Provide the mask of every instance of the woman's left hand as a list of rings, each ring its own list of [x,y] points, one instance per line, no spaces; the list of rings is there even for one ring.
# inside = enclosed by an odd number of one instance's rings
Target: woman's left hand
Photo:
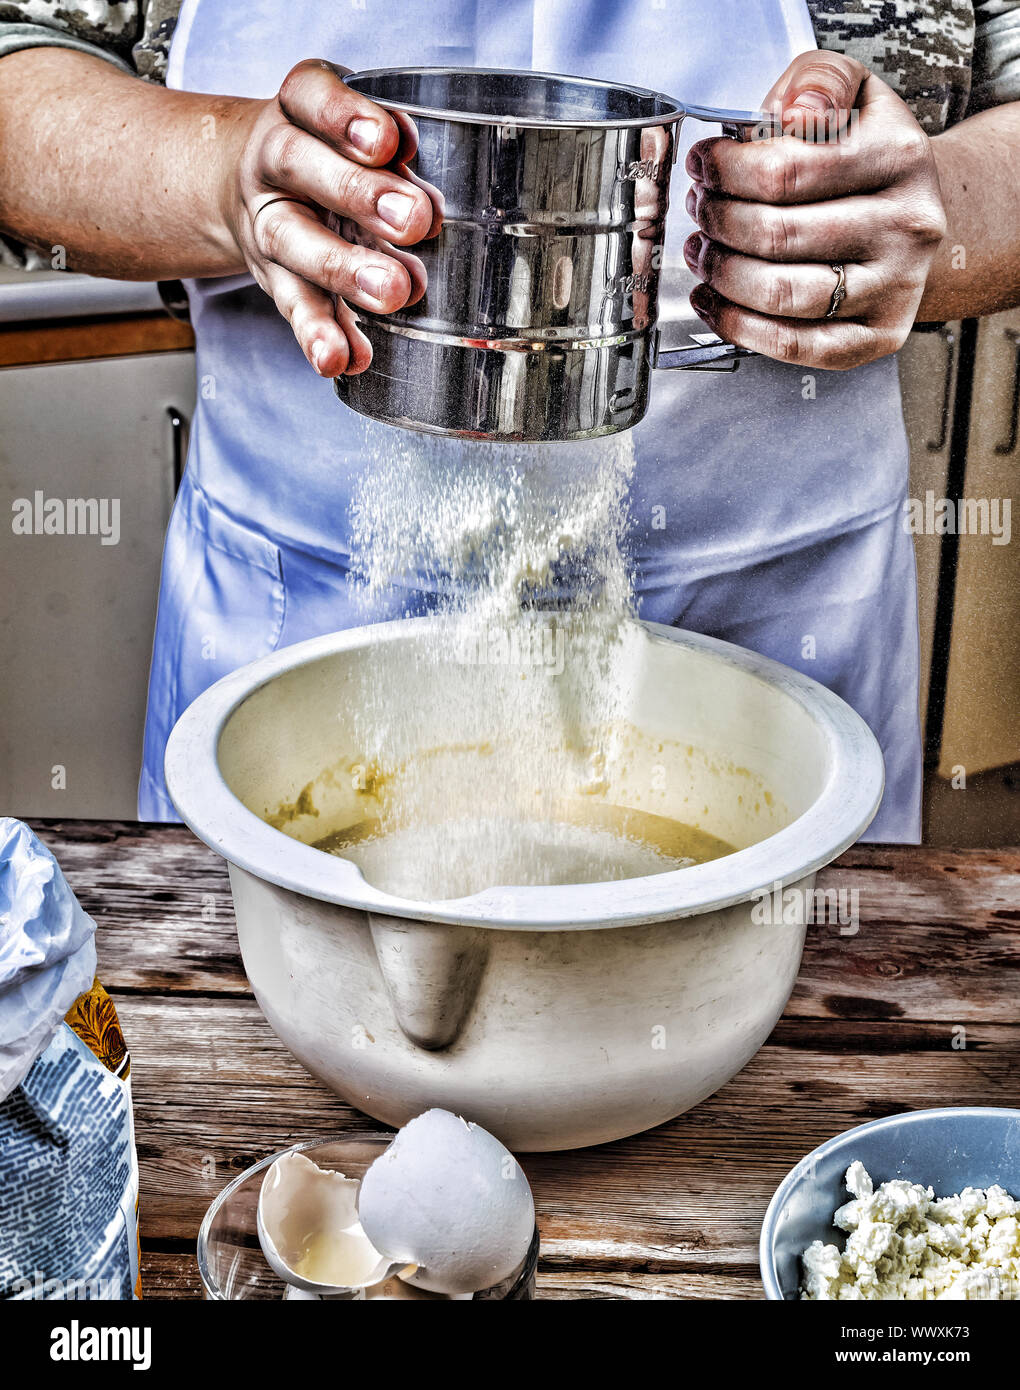
[[[720,337],[775,359],[822,369],[848,369],[897,351],[911,331],[935,252],[946,232],[946,219],[931,143],[904,102],[882,81],[857,61],[837,54],[811,51],[798,57],[765,99],[764,110],[782,114],[783,129],[793,134],[742,143],[724,137],[700,141],[688,154],[687,170],[694,180],[686,206],[700,229],[684,245],[686,262],[702,281],[690,298],[695,310]],[[846,296],[833,318],[827,318],[839,279],[837,267],[844,267]]]

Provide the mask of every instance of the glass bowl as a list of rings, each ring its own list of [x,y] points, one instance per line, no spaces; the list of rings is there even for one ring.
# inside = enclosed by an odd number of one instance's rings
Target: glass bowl
[[[344,1173],[348,1177],[360,1179],[370,1164],[388,1147],[393,1135],[381,1136],[334,1136],[301,1142],[264,1158],[229,1183],[212,1202],[201,1224],[197,1245],[197,1260],[206,1300],[260,1299],[277,1301],[290,1297],[315,1300],[315,1295],[299,1294],[278,1277],[264,1257],[257,1233],[257,1204],[265,1171],[282,1153],[301,1152],[323,1168]],[[536,1228],[528,1251],[521,1265],[503,1283],[465,1297],[469,1299],[533,1300],[540,1238]],[[428,1293],[393,1279],[359,1295],[366,1298],[435,1299],[450,1301],[446,1296]]]

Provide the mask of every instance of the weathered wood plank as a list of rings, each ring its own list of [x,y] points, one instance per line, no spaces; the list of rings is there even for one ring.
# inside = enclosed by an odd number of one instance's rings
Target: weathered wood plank
[[[562,1271],[548,1272],[540,1268],[536,1284],[536,1296],[543,1300],[714,1300],[760,1300],[765,1296],[758,1274],[746,1275],[686,1273],[682,1275],[648,1275],[623,1271],[608,1275],[580,1268]]]
[[[201,1299],[203,1294],[194,1251],[176,1253],[148,1250],[143,1247],[141,1261],[143,1298],[159,1300]]]
[[[113,989],[247,994],[249,989],[237,947],[229,885],[224,861],[181,825],[152,826],[118,822],[40,821],[32,823],[56,857],[81,904],[97,921],[104,984]],[[138,948],[144,934],[144,951]]]
[[[600,1270],[547,1268],[541,1261],[536,1282],[536,1296],[543,1300],[646,1300],[680,1299],[743,1300],[764,1298],[758,1275],[686,1273],[682,1275],[632,1273],[621,1269],[610,1273]],[[145,1297],[152,1299],[195,1299],[203,1295],[193,1252],[145,1251],[142,1257],[142,1272]]]
[[[524,1156],[523,1163],[535,1191],[543,1237],[540,1296],[559,1299],[761,1297],[755,1245],[766,1204],[786,1170],[817,1143],[859,1122],[900,1110],[938,1104],[1020,1104],[1020,1025],[1016,1006],[1020,934],[1020,851],[964,852],[858,846],[825,873],[822,884],[859,893],[860,931],[844,936],[824,923],[812,928],[797,989],[771,1039],[739,1076],[693,1111],[650,1133],[584,1152]],[[274,1037],[251,998],[237,952],[227,880],[222,862],[182,828],[52,821],[39,826],[84,905],[99,921],[100,973],[114,995],[132,1054],[142,1192],[143,1270],[149,1297],[196,1297],[200,1290],[192,1249],[207,1204],[228,1180],[264,1154],[304,1137],[346,1130],[372,1134],[381,1128],[315,1083]]]
[[[964,1051],[954,1051],[948,1030],[859,1022],[846,1025],[838,1053],[819,1049],[836,1026],[788,1019],[742,1073],[702,1105],[653,1132],[579,1153],[526,1155],[522,1161],[535,1190],[549,1257],[562,1248],[585,1265],[670,1270],[701,1265],[754,1267],[758,1231],[767,1201],[784,1174],[801,1156],[826,1138],[868,1118],[932,1104],[1017,1104],[1020,1099],[1020,1027],[976,1025]],[[301,1138],[344,1130],[380,1132],[378,1124],[340,1101],[306,1073],[271,1033],[253,1001],[191,999],[124,997],[117,1002],[132,1050],[138,1144],[142,1175],[142,1224],[146,1240],[194,1239],[203,1211],[223,1185],[257,1158]]]
[[[952,851],[913,847],[856,846],[820,876],[819,887],[856,895],[860,917],[859,931],[842,936],[838,924],[812,926],[799,979],[785,1015],[842,1019],[871,1018],[937,1020],[949,1024],[980,1020],[1020,1022],[1018,975],[1020,968],[1020,851]]]
[[[810,930],[802,971],[786,1015],[836,1019],[897,1019],[954,1023],[1019,1021],[1017,973],[1020,968],[1020,850],[952,851],[907,847],[858,846],[823,874],[819,886],[858,891],[861,923],[856,935],[840,936],[838,926],[818,924]],[[222,861],[182,827],[83,822],[39,822],[39,826],[84,905],[100,922],[104,980],[115,990],[247,994],[248,989],[236,945],[228,884]],[[145,934],[145,952],[137,949],[141,931]]]

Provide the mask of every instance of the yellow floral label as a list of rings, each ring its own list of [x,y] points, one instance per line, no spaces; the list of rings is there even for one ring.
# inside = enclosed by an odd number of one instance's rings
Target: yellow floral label
[[[124,1080],[130,1074],[130,1059],[113,1002],[96,978],[89,989],[80,995],[66,1015],[64,1020],[68,1025],[110,1072]]]

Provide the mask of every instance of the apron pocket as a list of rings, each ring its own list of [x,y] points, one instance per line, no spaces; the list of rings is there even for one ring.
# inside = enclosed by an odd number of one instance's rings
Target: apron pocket
[[[282,633],[286,612],[286,597],[280,549],[263,534],[233,519],[209,501],[202,492],[189,483],[186,475],[168,543],[163,602],[170,608],[171,628],[177,637],[166,652],[174,695],[171,703],[175,719],[191,701],[222,676],[275,649]]]

